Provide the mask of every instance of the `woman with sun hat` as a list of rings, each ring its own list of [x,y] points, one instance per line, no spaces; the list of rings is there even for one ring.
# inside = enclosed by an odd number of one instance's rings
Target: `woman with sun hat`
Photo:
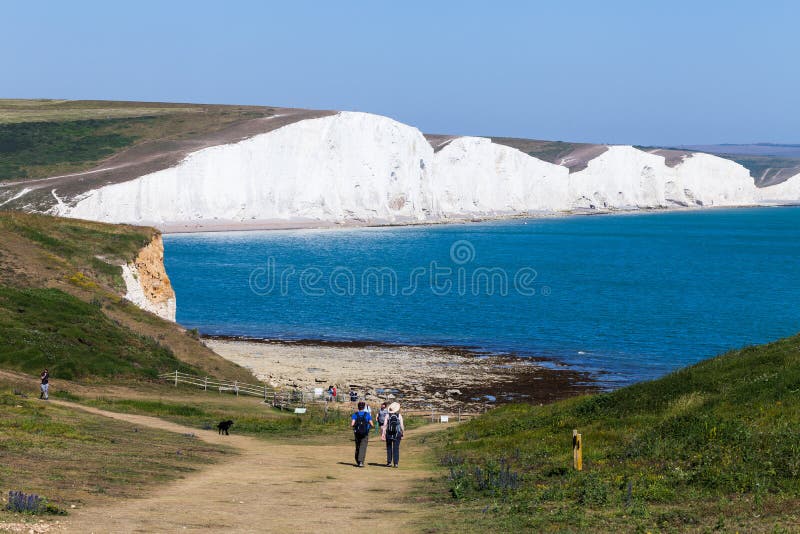
[[[388,406],[388,416],[382,428],[381,439],[386,441],[387,453],[387,460],[386,467],[393,465],[397,469],[399,462],[399,446],[404,433],[404,424],[402,415],[400,413],[400,406],[398,402],[394,402]]]

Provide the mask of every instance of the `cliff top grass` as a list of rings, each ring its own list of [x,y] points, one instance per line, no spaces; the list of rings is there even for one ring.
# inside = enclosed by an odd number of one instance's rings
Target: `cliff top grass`
[[[795,436],[800,425],[800,335],[765,345],[738,350],[680,370],[661,379],[629,386],[612,392],[571,399],[547,406],[513,405],[502,407],[452,430],[438,441],[439,458],[447,473],[443,488],[460,511],[456,524],[442,525],[441,530],[476,529],[550,531],[707,531],[790,531],[800,522],[800,446]],[[572,470],[572,429],[583,434],[583,472]]]
[[[12,234],[40,248],[44,255],[42,259],[71,268],[73,272],[81,272],[91,278],[97,278],[118,290],[124,290],[124,284],[121,277],[120,265],[133,261],[140,249],[149,243],[158,232],[151,228],[126,225],[112,225],[74,219],[56,218],[18,212],[0,212],[0,232],[8,238]]]
[[[75,379],[93,382],[152,380],[158,373],[177,370],[241,381],[255,381],[248,371],[219,357],[183,328],[140,309],[123,298],[125,287],[121,277],[121,264],[132,262],[141,248],[150,242],[157,233],[155,229],[123,225],[115,225],[13,212],[0,212],[0,361],[0,367],[37,375],[43,367],[48,367],[54,379]]]
[[[133,146],[150,141],[177,141],[216,131],[250,119],[269,116],[275,109],[264,107],[105,101],[28,100],[0,100],[0,181],[32,179],[82,171],[93,168],[103,160]]]

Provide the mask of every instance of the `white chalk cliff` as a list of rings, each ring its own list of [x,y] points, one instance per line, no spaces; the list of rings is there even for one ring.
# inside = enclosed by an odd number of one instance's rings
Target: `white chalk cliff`
[[[178,165],[122,183],[101,187],[85,194],[70,204],[54,208],[59,215],[103,221],[161,225],[214,220],[232,222],[271,221],[298,221],[395,223],[587,209],[621,210],[655,208],[757,205],[766,202],[795,202],[800,200],[800,174],[779,185],[758,189],[746,168],[732,161],[707,154],[693,154],[671,168],[662,157],[627,146],[613,146],[589,162],[584,170],[570,174],[567,168],[536,159],[520,151],[479,137],[457,137],[436,154],[419,130],[385,117],[364,113],[344,112],[331,116],[305,120],[232,144],[214,146],[192,153]]]

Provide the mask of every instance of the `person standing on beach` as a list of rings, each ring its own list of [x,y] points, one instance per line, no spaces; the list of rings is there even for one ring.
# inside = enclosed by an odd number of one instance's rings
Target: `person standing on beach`
[[[400,442],[404,433],[404,424],[402,416],[400,413],[400,404],[394,401],[388,408],[388,418],[383,426],[381,439],[386,441],[387,457],[386,467],[393,465],[397,469],[399,462],[399,452]]]
[[[377,417],[378,426],[377,428],[377,432],[382,435],[383,427],[385,425],[388,414],[386,402],[383,402],[380,407]]]
[[[370,429],[374,426],[371,415],[364,410],[365,406],[365,401],[358,402],[358,410],[351,417],[351,428],[353,429],[355,440],[355,459],[357,467],[364,467],[365,456],[367,448]]]
[[[40,375],[41,383],[40,390],[41,388],[40,399],[48,400],[49,396],[49,373],[48,369],[44,369]]]

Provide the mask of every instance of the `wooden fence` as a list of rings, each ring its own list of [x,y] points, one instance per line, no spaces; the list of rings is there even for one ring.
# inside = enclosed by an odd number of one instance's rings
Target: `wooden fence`
[[[208,377],[199,377],[180,372],[176,371],[159,375],[160,378],[173,382],[176,387],[180,384],[186,384],[199,387],[206,391],[216,391],[220,393],[229,393],[238,396],[243,395],[263,398],[264,402],[283,409],[301,407],[314,400],[314,392],[307,392],[291,390],[280,390],[264,384],[252,384],[243,382],[219,380]]]
[[[176,387],[180,384],[186,384],[201,388],[205,391],[213,391],[232,394],[238,396],[242,395],[263,398],[264,403],[283,409],[305,408],[307,404],[314,403],[326,404],[330,402],[337,403],[350,403],[349,395],[339,393],[335,399],[330,399],[326,391],[322,390],[322,395],[318,394],[319,388],[315,391],[304,391],[293,389],[279,389],[271,387],[266,384],[253,384],[236,381],[219,380],[208,377],[200,377],[177,371],[160,374],[159,378],[173,382]],[[404,414],[430,418],[430,422],[457,422],[472,418],[480,414],[470,412],[437,410],[433,405],[425,408],[403,410]],[[377,415],[377,410],[373,410],[373,417]]]

